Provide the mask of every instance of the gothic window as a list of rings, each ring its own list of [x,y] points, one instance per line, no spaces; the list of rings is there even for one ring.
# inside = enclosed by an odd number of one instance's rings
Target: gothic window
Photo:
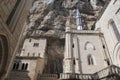
[[[114,39],[115,36],[117,40],[118,40],[119,42],[120,38],[119,32],[115,23],[113,20],[110,20],[109,27],[111,31],[111,34]]]
[[[93,56],[89,55],[88,58],[88,65],[94,65],[95,64],[95,60]]]
[[[87,42],[85,45],[85,50],[95,50],[95,48],[91,42]]]
[[[39,43],[33,43],[35,44],[32,46],[37,47],[39,46]]]

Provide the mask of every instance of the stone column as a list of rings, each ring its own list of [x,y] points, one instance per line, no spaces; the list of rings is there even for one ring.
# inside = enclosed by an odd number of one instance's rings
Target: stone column
[[[70,32],[70,28],[68,26],[66,29],[66,37],[65,41],[66,39],[65,44],[66,42],[65,47],[64,59],[63,72],[64,73],[73,73],[74,72],[73,67],[73,51],[72,46],[73,42],[72,41],[72,37]]]
[[[80,60],[79,47],[79,42],[77,36],[76,36],[74,40],[75,40],[74,43],[75,41],[74,46],[75,54],[74,52],[75,58],[75,73],[80,73]]]

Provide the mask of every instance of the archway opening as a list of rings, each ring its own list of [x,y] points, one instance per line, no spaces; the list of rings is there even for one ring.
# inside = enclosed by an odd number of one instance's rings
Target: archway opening
[[[2,35],[0,35],[0,78],[6,73],[7,65],[8,61],[7,63],[8,59],[8,51],[9,53],[8,48],[8,42],[6,37]]]

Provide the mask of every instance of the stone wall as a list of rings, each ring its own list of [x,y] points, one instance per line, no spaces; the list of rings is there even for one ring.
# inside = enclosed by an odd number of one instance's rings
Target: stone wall
[[[92,74],[108,66],[106,61],[104,60],[108,58],[106,55],[106,53],[103,47],[104,43],[103,45],[102,37],[99,35],[102,35],[98,32],[92,32],[92,35],[90,31],[87,32],[87,31],[82,33],[82,30],[81,33],[78,35],[77,36],[79,42],[78,42],[80,58],[80,63],[81,67],[80,65],[81,73],[84,74]],[[91,64],[90,57],[92,58],[92,62]],[[74,50],[74,54],[76,54],[75,51],[75,47]],[[76,45],[78,44],[73,44]],[[74,38],[76,38],[75,36]]]
[[[21,51],[20,56],[26,56],[31,57],[29,56],[38,57],[45,58],[46,47],[47,45],[47,40],[45,39],[39,38],[41,39],[27,38],[29,39],[25,39],[23,46]]]
[[[110,57],[105,54],[107,53],[105,49],[107,48],[103,47],[104,45],[105,47],[104,40],[102,40],[103,36],[101,35],[103,34],[98,31],[82,30],[74,30],[70,29],[68,30],[67,28],[66,33],[66,45],[65,49],[64,58],[63,69],[64,67],[63,73],[68,73],[75,74],[73,73],[80,74],[92,74],[108,66],[107,61],[105,61],[105,60]]]
[[[110,54],[110,56],[112,60],[113,64],[117,65],[119,66],[120,62],[119,64],[119,59],[120,58],[116,57],[120,55],[119,52],[120,48],[119,50],[119,41],[120,39],[118,39],[120,35],[119,36],[120,30],[120,21],[119,23],[120,19],[120,9],[119,4],[120,6],[120,1],[118,0],[111,0],[110,3],[111,4],[107,4],[109,5],[105,7],[106,9],[100,18],[97,20],[96,25],[96,30],[100,30],[104,35],[106,43],[107,46]],[[111,22],[114,22],[114,25],[111,25]],[[117,35],[116,33],[117,31]]]
[[[3,57],[6,56],[5,59],[3,58],[2,57],[3,61],[2,63],[6,63],[6,65],[4,65],[0,64],[1,67],[4,67],[5,71],[4,69],[4,73],[3,71],[2,73],[0,68],[1,75],[0,78],[3,78],[3,80],[6,80],[2,77],[4,75],[5,78],[7,76],[9,71],[10,71],[10,65],[11,65],[15,55],[16,51],[17,50],[20,39],[20,35],[23,28],[24,23],[28,14],[28,11],[30,6],[32,2],[32,0],[27,1],[23,0],[19,1],[21,0],[18,0],[18,2],[19,3],[15,3],[17,2],[17,0],[0,0],[0,36],[4,36],[7,40],[8,44],[6,43],[7,44],[3,45],[8,47],[8,53],[2,55]],[[18,4],[18,5],[15,6],[15,4]],[[3,49],[7,47],[5,47],[2,49],[5,50]]]
[[[44,38],[48,39],[47,47],[47,51],[48,63],[46,67],[44,72],[47,73],[58,73],[62,72],[62,66],[61,66],[63,62],[62,62],[64,50],[65,36],[65,31],[66,23],[68,19],[68,17],[71,17],[71,24],[74,29],[77,27],[75,22],[75,9],[78,8],[82,16],[82,20],[84,28],[85,29],[91,29],[91,28],[99,13],[103,5],[97,5],[102,2],[100,1],[99,0],[98,4],[96,4],[97,8],[97,10],[93,10],[92,6],[91,5],[89,0],[68,0],[70,1],[64,0],[36,0],[33,4],[33,5],[30,10],[30,14],[28,18],[28,23],[26,27],[25,33],[25,37],[37,37],[35,38],[46,37]],[[60,69],[59,67],[60,65]],[[103,2],[104,4],[104,1]]]
[[[10,75],[8,79],[11,80],[27,80],[25,79],[30,80],[36,80],[38,75],[38,74],[42,74],[45,64],[45,59],[43,59],[36,57],[17,57],[14,62],[15,63],[19,63],[19,65],[18,69],[14,69],[14,67],[10,73]],[[28,64],[27,68],[25,69],[23,69],[23,64]]]

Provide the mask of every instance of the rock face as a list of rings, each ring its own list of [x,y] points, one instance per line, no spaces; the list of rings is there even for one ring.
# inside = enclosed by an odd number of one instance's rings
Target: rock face
[[[86,29],[91,29],[91,28],[95,21],[100,11],[105,3],[106,0],[35,0],[32,7],[31,6],[29,17],[28,16],[27,32],[26,36],[28,37],[32,36],[33,37],[44,37],[48,39],[47,53],[48,63],[50,63],[46,66],[47,72],[45,69],[45,72],[52,73],[60,73],[60,72],[62,69],[62,62],[64,50],[64,46],[65,40],[64,41],[65,35],[65,30],[66,24],[65,24],[68,19],[69,16],[71,16],[70,19],[71,25],[73,25],[73,28],[76,28],[75,17],[75,11],[76,7],[80,11],[82,16],[83,28]],[[58,65],[60,66],[55,66]]]

